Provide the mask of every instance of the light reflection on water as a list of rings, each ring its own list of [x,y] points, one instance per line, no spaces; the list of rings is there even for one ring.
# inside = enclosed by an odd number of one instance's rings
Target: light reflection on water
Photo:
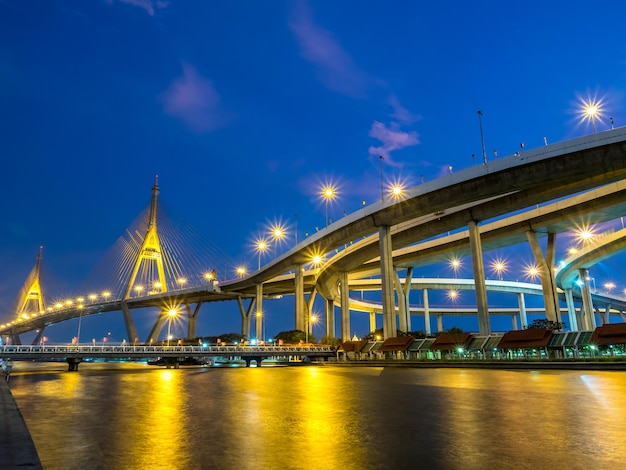
[[[21,373],[19,362],[10,384],[46,469],[114,468],[118,469],[197,468],[274,468],[291,469],[334,468],[400,469],[407,468],[454,469],[619,468],[626,459],[622,443],[622,422],[626,414],[626,374],[621,372],[535,371],[315,367],[159,369],[137,364],[81,364],[78,374],[65,372],[63,365],[32,365],[40,370]]]

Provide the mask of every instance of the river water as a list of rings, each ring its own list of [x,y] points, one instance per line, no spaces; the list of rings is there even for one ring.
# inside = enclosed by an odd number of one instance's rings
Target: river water
[[[626,416],[626,372],[468,370],[460,369],[348,368],[330,366],[162,369],[140,364],[82,363],[78,373],[67,373],[65,364],[17,363],[9,385],[30,430],[45,469],[248,469],[265,468],[298,469],[559,469],[625,468],[624,423]]]

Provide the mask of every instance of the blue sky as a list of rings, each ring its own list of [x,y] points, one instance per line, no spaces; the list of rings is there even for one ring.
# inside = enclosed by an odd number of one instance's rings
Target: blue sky
[[[619,1],[492,2],[256,1],[67,0],[0,0],[0,139],[4,176],[0,191],[2,214],[0,236],[0,305],[5,312],[33,264],[39,245],[44,245],[46,269],[56,288],[70,295],[148,203],[154,175],[159,174],[162,203],[236,260],[254,268],[257,259],[251,244],[274,220],[289,224],[293,245],[296,215],[299,239],[324,224],[324,207],[318,192],[325,181],[337,184],[339,196],[329,211],[334,219],[380,197],[380,154],[385,181],[400,180],[409,186],[479,162],[482,158],[477,109],[481,110],[488,159],[516,152],[523,141],[526,149],[591,133],[589,122],[581,123],[577,112],[581,100],[603,99],[603,120],[595,122],[598,130],[625,123],[626,47],[623,31],[626,4]],[[233,303],[231,320],[220,329],[239,329],[238,313]]]

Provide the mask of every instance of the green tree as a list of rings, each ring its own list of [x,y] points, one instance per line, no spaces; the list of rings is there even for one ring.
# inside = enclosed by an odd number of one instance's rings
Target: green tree
[[[222,343],[240,343],[247,340],[247,338],[243,335],[239,333],[234,333],[230,333],[222,334],[217,337]]]
[[[306,333],[301,330],[291,330],[279,332],[275,337],[276,341],[283,340],[284,343],[291,344],[296,344],[302,341],[306,341],[307,337]],[[315,342],[315,336],[312,334],[308,334],[308,341],[312,343]]]
[[[331,336],[323,336],[320,340],[320,344],[329,345],[329,346],[338,347],[341,343],[342,341],[338,338]]]
[[[545,319],[534,319],[527,327],[527,329],[546,329],[556,331],[560,331],[567,326],[564,322],[553,321]]]
[[[384,337],[384,333],[383,328],[380,328],[376,330],[369,333],[362,338],[362,339],[370,341],[381,341]]]

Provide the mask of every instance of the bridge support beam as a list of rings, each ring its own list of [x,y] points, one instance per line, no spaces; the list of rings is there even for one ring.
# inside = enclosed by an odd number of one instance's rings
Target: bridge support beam
[[[168,316],[168,312],[162,310],[160,313],[151,330],[146,341],[147,345],[157,341],[159,335],[166,321]]]
[[[342,337],[342,341],[350,341],[350,321],[349,298],[349,292],[348,273],[343,271],[340,275],[340,281],[341,321]]]
[[[304,331],[305,329],[305,325],[311,319],[306,319],[305,307],[304,288],[303,265],[299,263],[295,265],[294,283],[295,303],[295,325],[297,330]]]
[[[556,284],[554,274],[555,244],[556,237],[554,233],[548,233],[547,255],[544,256],[535,231],[529,229],[526,233],[536,263],[539,268],[541,275],[541,280],[546,317],[547,321],[560,322],[560,309],[558,303],[558,296],[556,296]]]
[[[369,312],[369,325],[370,332],[375,332],[377,328],[376,319],[376,312],[373,310]]]
[[[202,303],[200,300],[196,305],[193,312],[191,311],[191,307],[189,303],[185,303],[185,305],[187,316],[187,327],[188,325],[187,332],[187,339],[191,339],[196,338],[197,334],[196,333],[197,319]]]
[[[130,312],[130,310],[126,301],[123,301],[121,304],[122,312],[126,330],[129,341],[134,341],[135,338],[138,338],[138,335],[136,327]]]
[[[567,308],[568,312],[569,326],[570,331],[579,331],[579,322],[577,317],[576,312],[573,296],[573,292],[571,288],[569,288],[564,290]]]
[[[428,289],[423,289],[423,300],[424,310],[425,332],[428,337],[432,334],[430,317],[429,302]]]
[[[334,307],[334,303],[333,299],[325,299],[325,306],[326,328],[326,335],[331,338],[335,338],[336,333],[335,332],[335,320]]]
[[[250,337],[251,325],[251,313],[254,307],[256,302],[254,298],[250,301],[247,309],[244,309],[242,298],[238,296],[237,300],[240,311],[242,318],[242,326],[241,331],[242,335],[247,339]]]
[[[263,303],[263,283],[256,284],[256,302],[255,325],[255,336],[258,345],[259,340],[263,340]]]
[[[82,358],[67,358],[66,361],[68,364],[68,371],[70,372],[74,372],[78,371],[78,365],[82,362]]]
[[[582,282],[581,288],[581,294],[583,307],[581,312],[582,326],[586,331],[594,330],[596,327],[593,302],[591,297],[590,278],[589,273],[587,269],[579,269],[579,277]]]
[[[517,294],[520,319],[520,328],[523,329],[527,328],[528,324],[526,308],[525,303],[525,298],[524,294],[520,292],[520,293]]]
[[[396,318],[394,296],[394,274],[392,254],[392,243],[390,226],[382,224],[379,228],[379,250],[380,260],[382,305],[383,315],[383,325],[384,339],[392,338],[397,336]]]
[[[469,239],[472,259],[473,271],[475,286],[475,290],[479,327],[479,334],[482,336],[487,336],[491,333],[487,300],[485,274],[481,241],[478,223],[471,219],[468,224]]]
[[[405,277],[405,282],[403,286],[400,279],[397,267],[394,271],[394,282],[398,300],[399,324],[400,331],[406,332],[410,331],[411,327],[410,312],[409,293],[410,295],[411,281],[413,268],[408,268]]]

